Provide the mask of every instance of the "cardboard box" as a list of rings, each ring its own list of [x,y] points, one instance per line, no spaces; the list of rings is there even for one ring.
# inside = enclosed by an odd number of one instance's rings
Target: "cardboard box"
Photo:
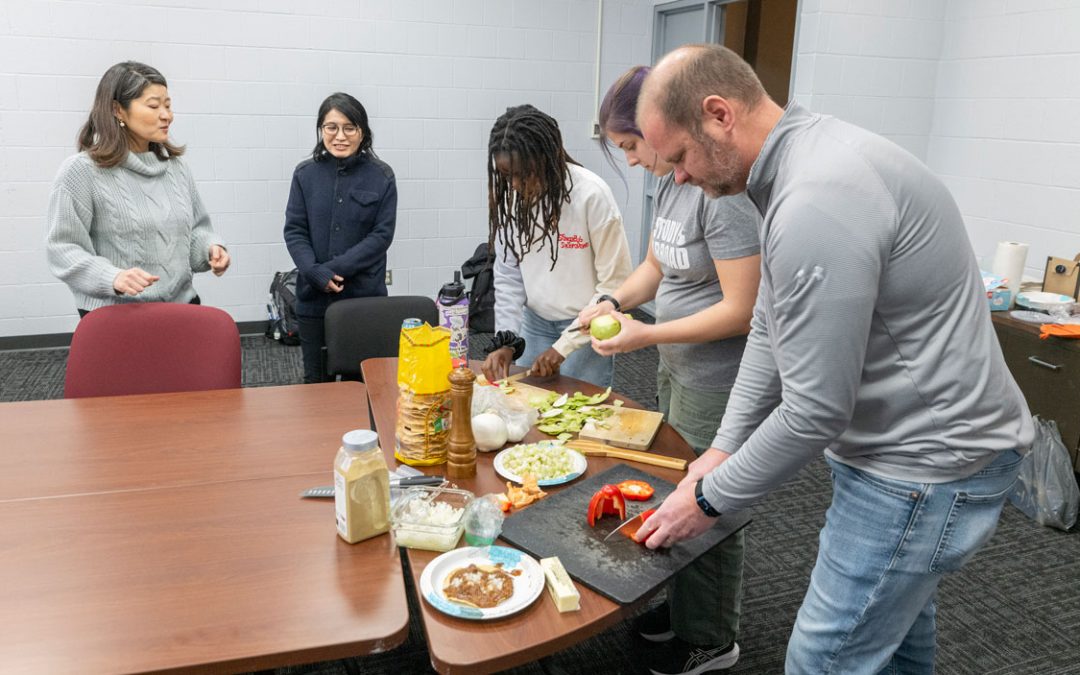
[[[1076,298],[1080,297],[1080,254],[1073,260],[1051,256],[1047,258],[1042,289],[1045,292],[1057,293]]]

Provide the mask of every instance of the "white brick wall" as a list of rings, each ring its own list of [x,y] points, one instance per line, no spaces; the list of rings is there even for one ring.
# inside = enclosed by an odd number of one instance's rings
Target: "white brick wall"
[[[1066,0],[977,2],[953,0],[944,18],[944,37],[936,90],[936,107],[928,154],[930,166],[943,176],[960,203],[977,256],[991,260],[999,240],[1015,240],[1030,244],[1026,273],[1041,279],[1048,254],[1070,258],[1080,251],[1080,117],[1080,4]]]
[[[188,147],[186,156],[217,229],[228,242],[235,264],[222,279],[199,274],[195,285],[206,303],[225,308],[237,321],[263,320],[266,291],[273,271],[292,267],[280,233],[291,172],[314,145],[314,116],[323,97],[339,89],[357,96],[369,110],[377,152],[395,168],[399,184],[399,225],[389,256],[394,275],[391,293],[433,295],[486,236],[486,144],[492,121],[509,105],[530,102],[558,118],[570,154],[609,181],[622,207],[634,252],[640,235],[641,174],[626,171],[626,185],[607,165],[589,134],[595,105],[596,0],[372,0],[292,2],[285,0],[56,0],[45,2],[14,0],[0,7],[0,336],[69,332],[77,321],[71,294],[48,273],[43,246],[48,191],[58,166],[73,150],[75,133],[84,121],[98,78],[111,64],[131,58],[157,66],[168,78],[175,111],[174,138]],[[626,68],[650,60],[652,0],[604,0],[601,90]]]
[[[941,50],[945,3],[938,0],[887,1],[870,3],[841,0],[809,0],[802,3],[797,36],[794,87],[795,99],[815,111],[830,114],[886,136],[925,160],[934,111],[934,91],[938,58]]]
[[[801,4],[794,90],[797,100],[817,111],[827,112],[892,138],[928,163],[945,181],[960,204],[977,257],[989,261],[999,241],[1012,240],[1030,243],[1027,273],[1041,279],[1046,255],[1070,257],[1080,251],[1080,120],[1080,7],[1073,0],[891,0],[869,3],[852,0],[804,0]]]

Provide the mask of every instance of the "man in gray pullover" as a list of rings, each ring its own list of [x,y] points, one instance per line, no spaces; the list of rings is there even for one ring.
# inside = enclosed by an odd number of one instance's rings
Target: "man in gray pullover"
[[[787,647],[787,673],[933,672],[935,643],[934,598],[942,574],[960,569],[993,534],[1004,501],[1034,434],[1028,408],[1005,364],[992,327],[977,265],[959,210],[944,185],[917,159],[882,137],[792,104],[783,110],[767,96],[752,69],[732,51],[713,45],[690,45],[665,56],[644,83],[637,118],[647,142],[674,167],[676,180],[701,186],[712,197],[746,191],[763,216],[761,235],[762,279],[748,343],[725,416],[710,450],[692,464],[685,479],[638,534],[651,549],[701,534],[718,514],[747,508],[824,451],[833,473],[834,491],[810,584]]]

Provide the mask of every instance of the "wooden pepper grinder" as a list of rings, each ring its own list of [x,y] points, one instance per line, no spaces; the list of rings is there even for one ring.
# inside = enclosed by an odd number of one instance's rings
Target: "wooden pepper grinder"
[[[451,425],[448,446],[447,476],[453,478],[467,478],[476,476],[476,445],[471,426],[471,400],[473,392],[473,386],[476,376],[469,368],[463,366],[453,370],[448,378],[451,385]]]

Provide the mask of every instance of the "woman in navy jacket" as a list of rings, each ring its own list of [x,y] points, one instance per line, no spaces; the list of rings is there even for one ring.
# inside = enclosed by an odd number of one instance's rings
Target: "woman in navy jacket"
[[[330,95],[320,106],[317,121],[318,139],[311,158],[300,163],[295,169],[286,211],[284,234],[286,245],[299,272],[297,282],[297,310],[306,384],[325,380],[322,350],[325,344],[323,318],[330,303],[343,298],[386,296],[385,276],[388,250],[394,235],[397,204],[397,192],[393,169],[376,157],[372,149],[373,138],[365,108],[352,96],[341,92]]]

